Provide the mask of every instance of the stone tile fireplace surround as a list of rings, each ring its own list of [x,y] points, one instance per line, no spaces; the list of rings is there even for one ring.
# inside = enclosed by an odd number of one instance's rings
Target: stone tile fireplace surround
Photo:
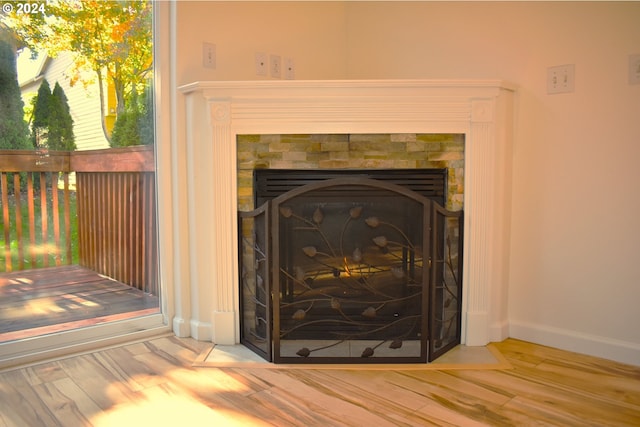
[[[253,173],[255,169],[292,170],[356,170],[447,169],[447,193],[444,208],[455,211],[463,209],[464,185],[464,135],[457,134],[322,134],[262,135],[237,135],[237,179],[238,209],[244,212],[259,207],[254,205]]]
[[[186,165],[184,173],[187,194],[188,238],[186,243],[190,282],[176,284],[176,306],[173,327],[176,334],[227,345],[239,342],[237,209],[238,203],[237,139],[239,135],[313,134],[458,134],[464,137],[464,198],[465,220],[463,274],[462,342],[468,345],[482,345],[507,338],[507,316],[506,307],[510,226],[509,221],[511,166],[512,105],[513,89],[500,81],[488,80],[377,80],[373,81],[276,81],[196,82],[180,88],[185,97],[186,129]]]

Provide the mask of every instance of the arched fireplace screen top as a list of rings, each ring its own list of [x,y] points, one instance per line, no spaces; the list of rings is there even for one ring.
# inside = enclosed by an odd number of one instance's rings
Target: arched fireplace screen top
[[[424,196],[395,184],[359,177],[330,179],[296,188],[266,203],[255,211],[239,213],[241,300],[241,342],[267,359],[282,363],[423,363],[436,357],[459,343],[461,318],[462,212],[450,212]]]

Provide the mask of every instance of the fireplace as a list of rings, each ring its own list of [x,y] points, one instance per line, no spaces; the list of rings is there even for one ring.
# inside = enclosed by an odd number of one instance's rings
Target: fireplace
[[[175,206],[177,216],[186,216],[187,238],[174,242],[179,250],[173,255],[183,258],[188,271],[173,272],[187,279],[175,282],[173,324],[176,334],[223,344],[240,343],[240,328],[237,207],[239,195],[236,145],[238,135],[289,134],[358,134],[447,133],[464,135],[465,153],[464,224],[462,270],[461,342],[467,345],[484,345],[493,340],[502,340],[508,336],[506,309],[510,228],[509,223],[513,89],[499,81],[431,81],[409,80],[405,81],[305,81],[203,82],[183,86],[186,132],[183,140],[185,149],[175,148],[185,156],[176,158],[177,174],[187,192],[177,192],[181,201]]]
[[[249,212],[239,212],[241,342],[269,361],[294,363],[402,363],[431,361],[460,342],[462,286],[462,211],[452,212],[441,207],[445,199],[447,170],[267,170],[254,170],[254,189],[258,208]]]

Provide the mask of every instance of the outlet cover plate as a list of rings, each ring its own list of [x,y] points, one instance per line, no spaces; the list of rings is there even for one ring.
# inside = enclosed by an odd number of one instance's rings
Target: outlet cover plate
[[[268,63],[267,54],[263,52],[259,52],[255,53],[255,63],[256,75],[261,76],[267,76],[268,74]]]
[[[216,45],[212,43],[204,42],[202,47],[203,49],[202,53],[203,63],[204,68],[216,69]]]
[[[293,59],[291,58],[286,57],[285,59],[284,57],[284,73],[285,79],[290,80],[296,79],[295,78],[295,63]]]
[[[271,77],[276,78],[281,78],[282,66],[281,62],[281,58],[279,55],[271,54],[270,57],[270,73]]]

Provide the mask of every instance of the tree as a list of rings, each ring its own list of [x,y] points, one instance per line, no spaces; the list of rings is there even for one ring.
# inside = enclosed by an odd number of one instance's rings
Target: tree
[[[48,148],[52,150],[62,150],[69,151],[77,149],[73,132],[73,120],[71,116],[67,98],[60,84],[57,82],[52,93],[49,84],[45,78],[40,86],[37,95],[34,99],[34,110],[32,120],[32,136],[35,148]]]
[[[151,24],[152,6],[150,1],[57,0],[48,2],[44,13],[32,14],[18,14],[14,11],[8,18],[9,25],[15,30],[19,38],[35,52],[44,50],[52,57],[63,50],[73,52],[75,56],[72,84],[81,81],[85,86],[94,82],[98,82],[103,130],[106,138],[110,140],[105,121],[104,83],[106,78],[112,82],[115,89],[117,104],[116,113],[119,115],[125,111],[128,100],[141,91],[147,81],[152,68],[152,28]],[[90,71],[90,78],[85,71]]]
[[[43,147],[47,143],[49,123],[51,98],[51,90],[48,81],[44,79],[39,88],[36,96],[33,100],[33,113],[31,121],[31,131],[33,144],[35,148]]]
[[[123,113],[122,111],[117,117],[113,130],[112,137],[110,143],[110,147],[119,147],[140,145],[140,135],[138,129],[138,123],[140,116],[140,112],[137,104],[138,104],[137,96],[134,96]]]
[[[9,32],[0,24],[0,149],[28,149],[33,148],[29,141],[28,125],[24,120],[24,104],[20,95],[20,90],[17,78],[15,41],[11,37]]]
[[[48,147],[53,150],[61,150],[70,151],[77,149],[73,132],[73,120],[71,116],[67,98],[60,84],[56,83],[50,98],[50,110],[48,134]]]
[[[153,103],[152,92],[149,87],[140,95],[134,92],[130,101],[127,106],[126,110],[118,116],[113,131],[112,138],[110,143],[111,147],[118,147],[138,145],[146,145],[153,144],[154,140]]]

